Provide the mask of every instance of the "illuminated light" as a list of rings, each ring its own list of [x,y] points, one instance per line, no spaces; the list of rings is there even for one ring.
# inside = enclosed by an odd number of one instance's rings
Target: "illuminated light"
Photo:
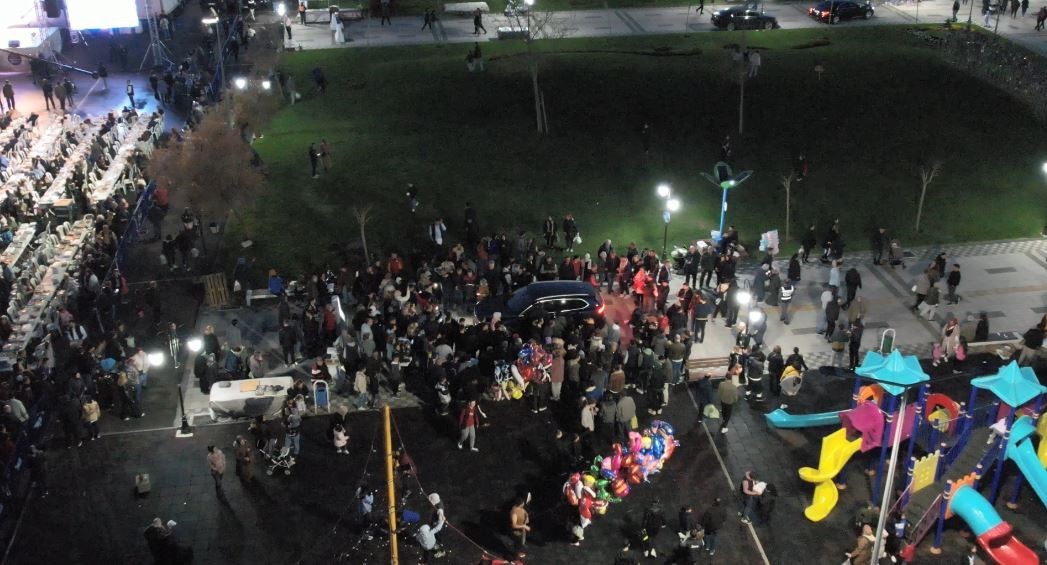
[[[203,343],[202,339],[198,337],[193,337],[195,338],[190,338],[187,342],[187,346],[190,351],[194,353],[197,353],[201,351],[203,347]]]
[[[151,352],[147,354],[148,367],[161,367],[165,364],[166,357],[163,352],[157,351]]]
[[[281,17],[285,16],[286,10],[286,6],[281,2],[276,4],[276,13]]]
[[[752,296],[750,292],[746,290],[739,290],[736,295],[736,302],[741,305],[745,305],[750,303]]]
[[[664,198],[668,198],[671,193],[671,189],[669,185],[663,183],[663,184],[658,185],[657,189],[657,193],[659,197]]]
[[[271,88],[271,81],[267,80],[263,80],[261,84],[262,84],[263,89],[268,90]]]
[[[680,199],[672,198],[667,201],[666,205],[666,209],[670,212],[677,212],[681,208],[681,204]]]
[[[206,25],[213,25],[218,23],[219,19],[216,17],[207,17],[202,19],[202,23]]]
[[[241,90],[245,89],[247,85],[247,81],[246,79],[241,77],[238,77],[234,79],[234,83],[237,88]]]
[[[750,325],[756,324],[760,322],[764,319],[764,313],[759,310],[754,310],[749,312],[748,318]]]

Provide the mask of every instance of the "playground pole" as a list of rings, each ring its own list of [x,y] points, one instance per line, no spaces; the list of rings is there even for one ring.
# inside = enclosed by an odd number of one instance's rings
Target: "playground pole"
[[[860,391],[862,384],[862,380],[860,376],[856,376],[852,396],[851,402],[850,406],[852,409],[856,407],[858,402]]]
[[[881,445],[881,451],[872,490],[871,499],[874,502],[879,497],[880,491],[884,484],[882,480],[884,467],[887,457],[887,452],[884,446]],[[888,407],[886,417],[885,427],[882,438],[885,439],[889,438],[896,427],[901,427],[894,424],[896,410],[898,403],[898,397],[891,395],[887,403]],[[897,455],[892,455],[892,460],[896,460]],[[904,392],[900,395],[904,397]],[[884,490],[889,491],[889,488]]]
[[[966,405],[962,407],[963,413],[965,417],[963,430],[959,433],[966,434],[973,430],[973,424],[974,412],[978,389],[972,386],[968,402]]]
[[[386,459],[386,466],[388,505],[388,525],[390,533],[390,565],[398,565],[399,561],[398,548],[398,540],[396,526],[396,493],[394,477],[394,456],[392,440],[391,411],[389,405],[384,405],[382,413],[384,428],[384,443]]]
[[[953,481],[947,481],[939,509],[939,514],[934,540],[930,552],[935,555],[940,555],[942,551],[941,549],[945,518],[947,509],[951,495]]]
[[[914,423],[907,447],[906,466],[907,486],[911,485],[913,467],[915,460],[913,457],[914,446],[922,425],[923,419],[922,415],[929,386],[925,384],[919,388],[917,403],[915,409]],[[906,505],[909,499],[910,491],[906,488],[903,497],[902,508]]]
[[[1016,410],[1014,407],[1010,407],[1007,418],[1005,432],[1001,445],[1001,448],[997,457],[997,466],[993,481],[990,500],[994,505],[997,498],[1002,475],[1002,469],[1006,453],[1006,448],[1010,441],[1011,429],[1015,418]]]
[[[884,540],[883,534],[885,527],[892,490],[893,482],[897,468],[899,445],[904,425],[904,419],[907,391],[903,390],[900,395],[900,405],[897,412],[899,422],[895,425],[891,458],[886,479],[883,488],[883,497],[880,509],[876,531],[874,548],[870,565],[877,565],[882,551]],[[910,437],[910,450],[912,441]]]

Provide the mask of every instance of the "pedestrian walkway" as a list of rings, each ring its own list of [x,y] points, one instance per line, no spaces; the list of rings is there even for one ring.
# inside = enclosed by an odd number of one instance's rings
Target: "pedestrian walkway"
[[[394,16],[390,25],[381,25],[372,18],[349,23],[346,27],[347,43],[334,44],[327,24],[292,25],[292,38],[286,46],[296,49],[316,49],[450,43],[497,40],[499,28],[520,28],[526,26],[526,19],[511,19],[499,14],[487,14],[484,18],[487,34],[474,35],[472,17],[447,15],[441,17],[432,29],[422,29],[422,16]],[[738,4],[710,4],[705,4],[704,13],[698,14],[694,7],[660,7],[565,11],[555,12],[542,29],[535,29],[536,38],[604,37],[686,33],[717,31],[711,22],[711,12]],[[877,3],[875,17],[869,20],[855,20],[838,24],[838,28],[914,23],[941,24],[952,17],[952,2],[948,0],[926,0],[918,2]],[[998,34],[1032,50],[1047,56],[1047,32],[1035,32],[1035,8],[1022,17],[1014,18],[1004,15],[999,19]],[[761,3],[762,10],[776,18],[783,29],[827,28],[827,24],[811,19],[806,12],[813,1],[806,3]],[[971,0],[960,12],[959,21],[965,22],[969,13],[974,25],[984,27],[979,5],[973,6],[975,0]],[[994,17],[988,29],[996,28]]]

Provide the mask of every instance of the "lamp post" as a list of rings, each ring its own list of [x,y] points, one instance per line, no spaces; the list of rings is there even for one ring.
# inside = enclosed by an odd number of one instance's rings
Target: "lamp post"
[[[537,130],[539,134],[544,132],[541,102],[538,81],[537,68],[532,49],[531,12],[536,0],[524,0],[526,15],[526,25],[525,36],[531,75],[536,115],[536,122]]]
[[[719,237],[722,237],[725,221],[725,217],[727,209],[727,195],[729,189],[736,187],[751,177],[753,173],[752,171],[742,171],[735,175],[729,165],[723,162],[717,162],[713,170],[713,174],[703,173],[700,174],[708,181],[722,190],[722,197],[720,210],[719,231]]]
[[[231,104],[226,101],[223,92],[225,87],[226,79],[224,63],[224,42],[222,37],[221,20],[219,17],[206,17],[201,20],[206,25],[214,25],[215,27],[217,42],[217,49],[216,54],[218,59],[220,79],[218,85],[218,89],[216,93],[217,99],[225,105],[228,117],[229,127],[232,128],[234,124],[233,108]]]
[[[679,199],[672,197],[670,185],[662,183],[656,188],[656,192],[659,198],[665,201],[665,206],[662,215],[664,225],[662,254],[661,256],[663,260],[667,258],[667,237],[668,229],[672,214],[679,211],[681,207],[681,203]]]

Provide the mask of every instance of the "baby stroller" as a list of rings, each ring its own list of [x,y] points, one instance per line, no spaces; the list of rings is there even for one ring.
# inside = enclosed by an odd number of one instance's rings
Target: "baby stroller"
[[[271,476],[275,473],[277,469],[283,469],[284,475],[290,475],[292,469],[296,463],[295,459],[290,453],[290,447],[285,445],[280,449],[278,454],[272,455],[264,449],[259,450],[266,463],[266,475]]]

